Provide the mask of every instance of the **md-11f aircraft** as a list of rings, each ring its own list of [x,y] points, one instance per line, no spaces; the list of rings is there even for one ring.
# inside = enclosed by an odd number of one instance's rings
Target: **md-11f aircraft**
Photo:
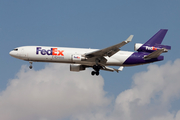
[[[123,70],[123,67],[130,66],[140,65],[164,60],[164,56],[161,56],[161,52],[162,53],[166,52],[171,49],[171,46],[161,44],[168,30],[166,29],[160,29],[154,36],[150,38],[147,42],[143,44],[137,43],[135,44],[134,48],[136,52],[124,51],[120,50],[119,48],[120,48],[131,41],[133,37],[133,35],[131,35],[124,41],[115,45],[102,49],[92,49],[76,48],[58,47],[36,46],[28,46],[18,47],[14,49],[9,53],[11,56],[22,60],[29,61],[30,65],[29,68],[32,69],[32,63],[35,62],[44,62],[65,63],[69,63],[70,65],[70,71],[76,71],[78,72],[84,70],[88,67],[91,67],[95,70],[90,73],[93,75],[99,75],[99,71],[102,70],[110,71],[114,71],[118,72]],[[110,66],[119,66],[119,68],[118,69],[107,67]]]

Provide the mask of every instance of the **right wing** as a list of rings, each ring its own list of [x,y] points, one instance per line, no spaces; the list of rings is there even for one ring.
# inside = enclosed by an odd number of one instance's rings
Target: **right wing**
[[[98,57],[102,57],[106,56],[110,57],[116,53],[121,49],[118,49],[131,41],[133,37],[133,35],[131,35],[127,38],[128,39],[120,43],[106,48],[99,50],[89,53],[85,54],[86,59],[87,58]]]
[[[107,56],[110,57],[119,51],[121,50],[119,48],[123,46],[131,41],[133,37],[133,35],[130,35],[126,40],[120,43],[106,48],[99,50],[84,54],[83,57],[87,58],[85,59],[90,61],[92,62],[96,62],[96,64],[99,64],[102,68],[100,69],[113,72],[114,71],[118,72],[123,70],[123,66],[122,66],[118,69],[112,68],[105,66],[105,64],[107,60],[105,57]],[[87,65],[90,67],[90,66],[92,67],[91,65]]]

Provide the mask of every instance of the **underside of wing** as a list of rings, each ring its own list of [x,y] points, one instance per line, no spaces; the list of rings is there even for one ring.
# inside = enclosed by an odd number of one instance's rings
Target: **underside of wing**
[[[113,72],[115,71],[118,72],[123,70],[123,66],[119,66],[121,67],[118,69],[112,68],[105,66],[104,66],[100,69]]]

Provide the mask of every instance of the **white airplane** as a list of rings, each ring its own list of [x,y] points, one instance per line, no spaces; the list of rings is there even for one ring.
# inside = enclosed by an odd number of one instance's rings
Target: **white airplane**
[[[165,58],[162,56],[160,56],[161,53],[166,52],[171,49],[171,47],[166,45],[161,45],[161,43],[167,31],[167,29],[162,29],[159,31],[150,39],[144,44],[135,43],[135,51],[138,51],[136,52],[122,51],[118,48],[120,48],[131,41],[133,37],[133,35],[131,35],[124,41],[118,44],[102,49],[90,49],[76,48],[58,47],[36,46],[27,46],[19,47],[14,49],[9,53],[11,56],[22,60],[29,61],[30,65],[29,68],[32,69],[32,63],[35,62],[44,62],[65,63],[69,63],[70,65],[70,71],[76,71],[78,72],[84,70],[88,67],[91,67],[95,70],[90,73],[93,75],[99,75],[100,68],[101,70],[114,71],[119,72],[117,71],[122,71],[124,66],[132,66],[150,63],[163,60]],[[109,66],[121,66],[117,69],[108,67]]]

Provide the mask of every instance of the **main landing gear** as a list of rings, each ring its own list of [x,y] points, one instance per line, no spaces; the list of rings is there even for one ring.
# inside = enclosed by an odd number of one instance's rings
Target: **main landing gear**
[[[95,75],[95,73],[98,77],[99,73],[99,72],[102,67],[99,65],[94,65],[93,68],[95,71],[93,71],[92,70],[91,75]]]
[[[34,62],[30,61],[29,60],[30,65],[29,68],[32,69],[32,63]]]
[[[96,73],[97,77],[99,75],[99,71],[93,71],[92,70],[91,75],[95,75]]]

